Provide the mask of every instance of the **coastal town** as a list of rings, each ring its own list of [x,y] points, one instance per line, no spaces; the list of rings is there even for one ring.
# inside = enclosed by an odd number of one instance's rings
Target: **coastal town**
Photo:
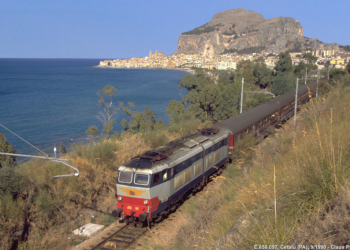
[[[107,68],[147,68],[170,69],[182,69],[184,70],[192,68],[201,68],[222,70],[235,69],[240,61],[245,60],[249,60],[254,61],[261,57],[264,59],[265,63],[270,69],[274,68],[275,64],[278,60],[278,54],[264,52],[260,53],[243,54],[231,53],[219,55],[182,54],[173,54],[168,56],[164,56],[164,53],[156,51],[153,55],[151,50],[148,56],[142,58],[120,59],[100,61],[100,64],[96,67]],[[328,50],[309,50],[311,51],[295,52],[290,53],[294,65],[298,65],[303,59],[302,55],[305,53],[310,53],[318,58],[315,63],[320,71],[323,68],[328,64],[336,68],[340,68],[344,69],[350,60],[350,53],[344,51]]]

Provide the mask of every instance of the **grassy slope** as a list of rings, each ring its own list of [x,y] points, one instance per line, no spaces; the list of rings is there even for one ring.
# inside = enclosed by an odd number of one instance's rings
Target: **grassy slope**
[[[39,186],[61,209],[70,218],[74,220],[74,224],[64,217],[48,199],[30,181],[27,188],[21,190],[15,201],[11,196],[0,197],[0,249],[67,249],[71,245],[75,245],[84,240],[79,237],[71,237],[67,241],[67,235],[78,226],[91,222],[107,225],[116,220],[110,215],[116,204],[115,191],[117,169],[121,164],[131,157],[188,133],[195,128],[193,120],[189,122],[172,128],[171,132],[166,130],[131,135],[126,133],[121,140],[109,140],[90,145],[78,144],[73,146],[73,151],[62,157],[70,159],[69,163],[80,170],[80,176],[52,179],[51,176],[73,173],[71,169],[63,165],[45,160],[32,160],[20,165],[23,171],[18,171],[22,178],[27,178],[23,172],[29,175]]]
[[[205,194],[195,202],[188,201],[182,206],[186,212],[186,223],[182,225],[175,240],[169,245],[158,245],[147,243],[149,249],[207,249],[214,246],[215,241],[220,237],[226,234],[232,225],[237,226],[234,234],[229,238],[225,238],[224,243],[216,247],[220,249],[252,249],[255,244],[273,245],[302,244],[328,244],[341,245],[346,243],[350,237],[349,229],[349,220],[350,194],[348,181],[350,174],[350,152],[349,148],[350,134],[350,114],[348,110],[350,102],[349,78],[345,77],[332,92],[318,99],[313,98],[309,103],[304,106],[298,116],[297,128],[295,130],[292,119],[258,146],[246,147],[241,153],[242,158],[230,165],[223,176],[215,179],[216,185],[205,190]],[[329,89],[331,85],[325,84],[322,90]]]
[[[321,221],[325,215],[318,211],[323,211],[340,202],[339,197],[344,196],[343,189],[348,177],[348,132],[349,116],[344,108],[350,106],[347,99],[349,91],[340,87],[323,100],[313,100],[304,110],[305,115],[299,120],[297,133],[288,125],[258,146],[247,147],[237,154],[243,158],[230,166],[224,175],[215,179],[216,185],[205,190],[198,201],[189,200],[182,206],[186,210],[188,223],[182,226],[173,245],[165,247],[174,249],[208,248],[232,226],[242,215],[247,215],[245,223],[254,222],[240,233],[236,243],[249,249],[255,243],[278,244],[291,242],[296,239],[301,242],[308,239],[302,231],[310,225],[320,225],[314,235],[322,235],[323,230],[328,230],[328,224]],[[103,223],[107,225],[114,220],[109,215],[115,203],[114,196],[116,168],[124,161],[133,155],[188,133],[196,124],[188,124],[169,131],[143,135],[130,135],[121,141],[105,141],[92,146],[78,145],[66,157],[70,159],[70,164],[81,170],[81,176],[51,180],[51,176],[66,173],[70,171],[67,167],[42,160],[34,160],[21,165],[26,171],[40,186],[78,226],[91,222]],[[81,239],[67,240],[67,233],[75,228],[32,184],[14,201],[8,197],[2,197],[0,207],[0,244],[6,249],[16,245],[21,249],[65,249],[71,244],[77,244]],[[273,170],[276,166],[277,222],[275,224]],[[164,248],[164,246],[149,245],[150,248]],[[321,218],[316,223],[312,218]],[[255,212],[252,217],[249,212]],[[337,207],[344,207],[343,203]]]

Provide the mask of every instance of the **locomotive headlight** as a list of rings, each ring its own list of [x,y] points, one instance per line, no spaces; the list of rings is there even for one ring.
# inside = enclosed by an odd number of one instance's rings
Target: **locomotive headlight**
[[[122,197],[120,195],[118,198],[119,203],[120,202],[122,201]]]
[[[144,200],[144,204],[147,205],[148,204],[148,200]]]

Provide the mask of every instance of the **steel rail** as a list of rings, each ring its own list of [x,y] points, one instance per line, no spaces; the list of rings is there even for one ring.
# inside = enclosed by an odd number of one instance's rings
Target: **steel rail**
[[[120,228],[105,239],[89,250],[106,249],[116,249],[115,247],[111,248],[108,248],[105,244],[113,240],[121,242],[127,244],[123,246],[124,245],[122,245],[117,248],[124,249],[128,248],[131,244],[135,242],[136,239],[147,231],[147,228],[145,228],[142,232],[138,233],[134,236],[135,235],[125,236],[118,236],[132,241],[129,242],[113,239],[125,230],[131,227],[134,224],[127,224]]]

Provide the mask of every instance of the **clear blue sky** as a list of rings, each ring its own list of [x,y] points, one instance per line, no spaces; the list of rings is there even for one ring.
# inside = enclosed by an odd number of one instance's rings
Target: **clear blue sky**
[[[278,17],[292,17],[300,22],[304,30],[304,35],[311,38],[317,38],[324,42],[330,43],[334,42],[344,45],[350,45],[350,0],[344,0],[328,1],[324,0],[306,0],[251,0],[247,1],[225,0],[208,1],[204,0],[178,0],[174,1],[146,0],[37,0],[0,0],[0,58],[101,58],[110,59],[119,58],[142,57],[147,56],[150,50],[165,52],[166,56],[175,52],[179,35],[183,32],[188,31],[210,21],[215,13],[230,9],[242,8],[255,11],[263,15],[267,19]]]

